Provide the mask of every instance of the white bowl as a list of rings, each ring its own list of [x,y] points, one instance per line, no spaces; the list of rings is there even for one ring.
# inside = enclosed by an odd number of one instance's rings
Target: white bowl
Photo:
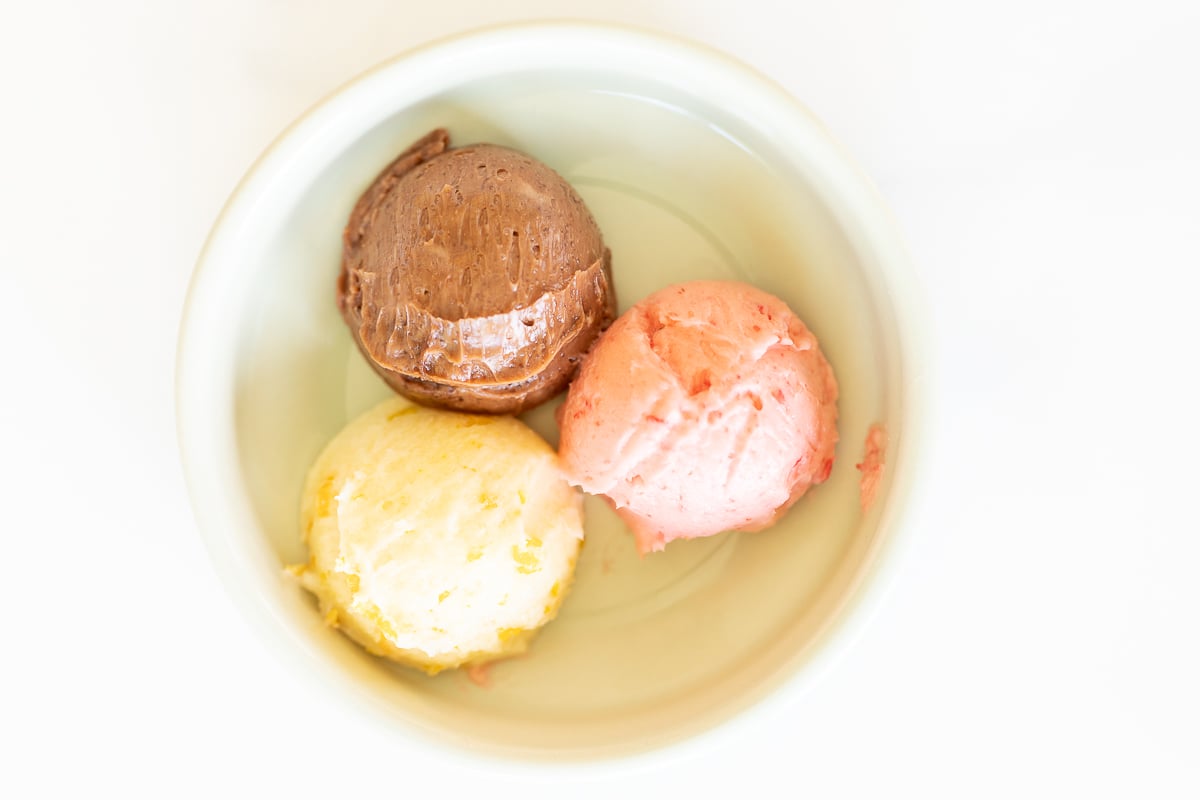
[[[196,266],[181,333],[177,384],[179,436],[195,512],[214,561],[236,603],[285,663],[311,679],[315,691],[337,693],[417,743],[449,743],[492,755],[547,760],[602,758],[648,752],[710,730],[768,697],[779,699],[806,686],[818,661],[832,654],[883,584],[883,567],[893,561],[919,464],[922,419],[920,321],[904,249],[878,196],[815,119],[781,89],[744,66],[706,48],[645,32],[583,24],[537,24],[487,30],[439,42],[390,61],[338,90],[284,133],[250,171],[223,211]],[[743,279],[782,297],[816,332],[840,382],[841,441],[833,474],[769,531],[671,544],[664,553],[638,559],[631,538],[602,503],[588,500],[588,538],[575,586],[558,619],[536,640],[529,656],[496,665],[489,688],[476,687],[460,672],[428,678],[375,659],[322,623],[310,598],[283,574],[283,565],[305,559],[298,529],[298,497],[304,473],[324,443],[350,418],[389,392],[358,355],[333,303],[342,230],[354,200],[397,152],[436,125],[448,127],[454,144],[485,141],[517,147],[546,162],[573,183],[593,211],[613,252],[613,269],[622,309],[667,283],[708,276]],[[885,477],[873,508],[860,512],[857,470],[868,426],[879,421],[891,434]],[[554,441],[549,405],[528,415],[531,423]]]

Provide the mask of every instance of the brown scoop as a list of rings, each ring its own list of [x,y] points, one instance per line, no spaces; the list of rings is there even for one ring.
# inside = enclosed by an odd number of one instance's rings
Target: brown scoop
[[[574,189],[552,169],[517,151],[485,143],[450,150],[448,132],[439,128],[419,140],[383,171],[356,204],[345,232],[342,269],[337,286],[338,305],[360,349],[374,368],[394,389],[416,401],[466,411],[514,414],[538,404],[562,390],[574,375],[578,361],[615,316],[616,304],[610,273],[610,253],[593,218]]]

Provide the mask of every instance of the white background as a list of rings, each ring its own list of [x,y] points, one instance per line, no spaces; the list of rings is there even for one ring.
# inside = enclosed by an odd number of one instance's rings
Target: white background
[[[1200,796],[1200,410],[1197,301],[1200,258],[1200,5],[1193,2],[787,2],[668,0],[445,2],[211,0],[174,3],[5,2],[0,13],[0,244],[0,375],[0,592],[5,627],[0,662],[0,797],[99,795],[418,796],[652,796],[745,792],[820,797]],[[930,492],[899,584],[858,643],[815,690],[751,728],[717,754],[608,775],[589,785],[564,772],[537,784],[411,754],[303,686],[255,640],[217,581],[190,515],[175,448],[172,380],[176,330],[191,266],[221,205],[256,155],[297,115],[362,69],[421,42],[493,21],[566,16],[624,21],[689,36],[728,51],[776,79],[816,111],[876,179],[905,228],[932,312],[941,373]]]

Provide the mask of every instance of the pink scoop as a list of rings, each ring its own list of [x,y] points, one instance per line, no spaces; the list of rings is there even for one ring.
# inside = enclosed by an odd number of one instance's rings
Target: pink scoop
[[[704,281],[671,286],[650,296],[622,315],[599,339],[583,365],[560,412],[560,455],[568,480],[590,493],[606,496],[635,534],[640,552],[657,551],[674,539],[701,537],[728,530],[757,530],[769,525],[811,486],[823,482],[830,475],[837,436],[837,384],[812,334],[781,300],[744,283]]]

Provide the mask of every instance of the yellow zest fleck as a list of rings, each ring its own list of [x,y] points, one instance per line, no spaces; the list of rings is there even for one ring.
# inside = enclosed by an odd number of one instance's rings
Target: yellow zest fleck
[[[377,621],[381,632],[386,639],[393,642],[397,637],[397,632],[394,626],[387,619],[380,616]]]
[[[317,517],[330,515],[335,494],[333,490],[333,486],[336,479],[336,475],[328,474],[317,488],[315,514]]]
[[[480,545],[476,545],[470,549],[467,555],[467,561],[470,562],[476,561],[482,557],[484,553],[484,547]]]
[[[521,637],[526,633],[526,629],[518,627],[501,628],[498,632],[498,639],[502,645],[506,645]]]
[[[433,627],[432,630],[433,632],[441,634],[445,634],[447,632],[446,629],[439,627]]]
[[[346,574],[346,582],[350,593],[355,594],[359,592],[360,588],[360,577],[355,574]]]
[[[327,626],[337,628],[339,621],[339,617],[337,609],[330,609],[326,614],[324,618],[324,622]]]
[[[527,551],[523,551],[514,544],[512,547],[512,557],[517,565],[517,571],[523,574],[531,574],[540,570],[540,562],[536,555]]]
[[[550,590],[550,596],[553,598],[558,598],[561,590],[561,581],[556,581],[552,586]]]
[[[450,596],[451,592],[450,590],[445,590],[439,594],[438,599],[439,603],[443,602]]]
[[[484,509],[487,510],[498,508],[497,498],[493,495],[489,494],[485,492],[480,494],[479,501]]]
[[[527,500],[525,493],[520,488],[517,492],[520,504],[524,505]]]
[[[363,610],[364,616],[376,626],[385,639],[391,641],[395,641],[397,634],[396,629],[390,620],[384,616],[378,607],[373,603],[363,603]]]
[[[540,538],[531,536],[526,538],[526,547],[541,547],[543,543]]]

